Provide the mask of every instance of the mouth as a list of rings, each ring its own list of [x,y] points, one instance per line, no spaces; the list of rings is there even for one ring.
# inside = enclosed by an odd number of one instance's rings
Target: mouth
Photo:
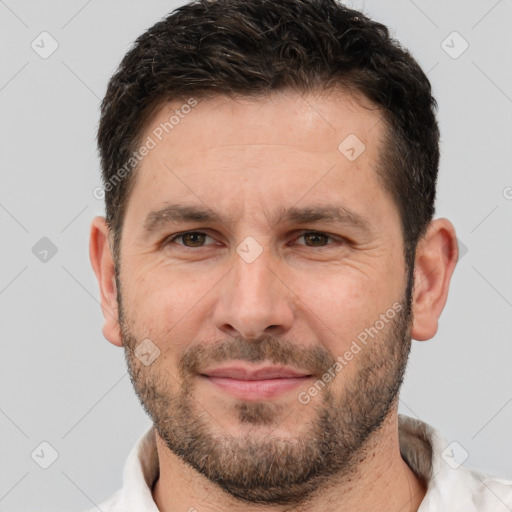
[[[204,370],[199,376],[212,385],[236,398],[247,401],[258,401],[274,399],[303,385],[312,378],[311,374],[285,366],[263,366],[232,365]]]

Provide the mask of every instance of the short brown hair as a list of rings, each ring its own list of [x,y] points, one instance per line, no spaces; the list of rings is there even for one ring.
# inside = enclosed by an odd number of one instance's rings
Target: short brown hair
[[[379,176],[397,204],[401,218],[406,260],[410,268],[413,264],[416,245],[433,217],[439,157],[439,131],[435,114],[437,104],[431,93],[430,82],[413,57],[390,36],[387,27],[333,0],[198,0],[182,6],[151,27],[137,39],[110,80],[101,107],[101,116],[97,137],[105,189],[106,216],[113,242],[114,256],[118,254],[126,204],[134,181],[134,170],[115,182],[116,174],[126,163],[139,144],[141,135],[157,108],[170,101],[221,95],[261,97],[273,91],[288,90],[303,93],[340,86],[357,90],[380,107],[387,127],[379,164]]]

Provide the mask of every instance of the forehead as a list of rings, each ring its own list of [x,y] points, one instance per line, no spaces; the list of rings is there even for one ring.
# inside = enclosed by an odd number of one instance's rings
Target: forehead
[[[215,148],[242,145],[247,147],[262,145],[270,146],[279,145],[320,152],[339,150],[337,143],[341,143],[350,135],[353,142],[364,141],[366,148],[370,150],[366,156],[372,156],[375,143],[379,140],[383,127],[381,110],[360,93],[338,89],[333,89],[307,94],[289,91],[275,92],[258,98],[217,96],[205,99],[190,98],[167,103],[159,108],[142,135],[143,141],[149,136],[160,146],[175,147],[173,158],[186,160],[200,151],[207,151]],[[349,157],[354,156],[349,153],[344,154]]]
[[[275,206],[281,210],[301,200],[304,207],[309,199],[316,207],[321,201],[335,202],[356,212],[358,199],[381,187],[376,172],[384,126],[381,110],[359,95],[338,90],[327,93],[304,95],[287,91],[259,98],[233,98],[222,96],[206,99],[193,98],[167,103],[159,109],[146,128],[140,140],[152,147],[140,162],[128,209],[136,209],[138,218],[144,211],[155,210],[178,200],[202,205],[215,211],[232,208],[247,203],[266,213]],[[359,210],[364,217],[370,212]],[[372,209],[371,202],[366,201],[368,208]]]

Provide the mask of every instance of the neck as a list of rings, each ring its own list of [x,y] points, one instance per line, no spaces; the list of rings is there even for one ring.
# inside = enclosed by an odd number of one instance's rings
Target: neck
[[[351,474],[334,475],[309,497],[307,503],[300,503],[293,506],[250,504],[240,502],[186,464],[167,448],[155,431],[160,467],[160,474],[153,490],[153,498],[160,512],[196,511],[207,512],[283,512],[291,510],[298,512],[312,511],[333,512],[367,512],[382,509],[404,512],[417,512],[426,492],[424,484],[420,481],[401,457],[398,436],[398,423],[397,410],[392,410],[382,427],[369,438]]]

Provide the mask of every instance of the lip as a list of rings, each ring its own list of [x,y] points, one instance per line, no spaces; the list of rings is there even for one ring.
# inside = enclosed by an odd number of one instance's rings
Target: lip
[[[248,401],[257,401],[273,399],[304,384],[312,375],[289,367],[279,366],[263,366],[259,367],[237,366],[232,365],[205,370],[201,374],[202,378],[236,398]]]

